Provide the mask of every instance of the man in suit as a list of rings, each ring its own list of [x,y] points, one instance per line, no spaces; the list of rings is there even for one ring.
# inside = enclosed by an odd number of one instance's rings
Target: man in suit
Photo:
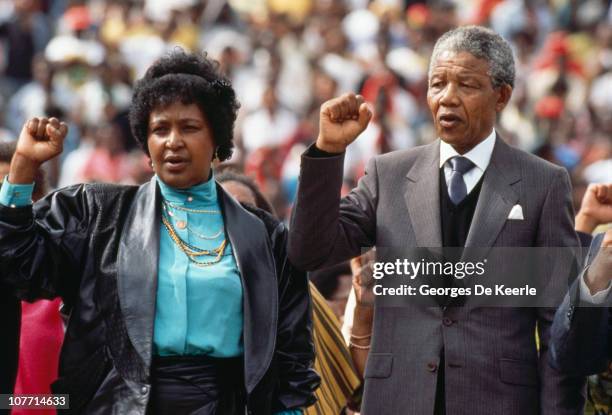
[[[552,328],[551,358],[553,365],[566,372],[583,375],[589,375],[599,373],[607,369],[612,356],[612,315],[609,310],[612,305],[612,281],[612,228],[606,232],[597,234],[592,240],[583,270],[571,287],[563,302],[557,311]],[[612,184],[590,185],[583,200],[581,208],[576,217],[576,228],[580,233],[583,244],[588,247],[591,233],[600,224],[612,223]]]
[[[349,93],[325,103],[321,108],[320,131],[316,143],[303,153],[299,187],[291,223],[288,254],[295,265],[309,270],[357,256],[367,247],[576,247],[579,243],[573,225],[570,182],[565,170],[507,145],[494,131],[495,120],[510,98],[514,81],[514,62],[509,44],[488,28],[461,27],[443,35],[437,42],[432,55],[427,99],[439,139],[428,145],[374,157],[357,187],[341,200],[344,150],[366,127],[373,114],[361,97]],[[549,333],[554,309],[513,308],[427,307],[410,304],[404,307],[385,307],[376,301],[371,344],[355,338],[359,347],[371,347],[365,372],[365,388],[362,409],[365,415],[405,414],[409,415],[568,414],[581,414],[583,379],[562,375],[548,364]],[[534,333],[537,324],[541,346],[538,353]]]

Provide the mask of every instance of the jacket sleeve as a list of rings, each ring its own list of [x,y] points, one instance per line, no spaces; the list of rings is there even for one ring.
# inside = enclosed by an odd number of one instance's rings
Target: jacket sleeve
[[[286,251],[287,233],[284,224],[279,224],[273,232],[272,238],[279,282],[279,301],[277,339],[275,351],[275,357],[278,367],[278,380],[276,399],[272,407],[276,411],[291,409],[302,408],[313,404],[316,400],[314,393],[320,382],[319,377],[313,368],[314,356],[314,345],[312,339],[312,314],[309,291],[306,273],[295,268],[288,259]]]
[[[600,372],[606,369],[610,354],[612,327],[610,323],[610,311],[607,305],[599,306],[581,303],[579,284],[588,266],[596,255],[603,238],[599,237],[594,239],[587,257],[586,266],[572,286],[555,315],[551,331],[551,352],[550,357],[552,365],[563,372],[586,376]]]
[[[41,298],[53,298],[61,295],[69,304],[76,294],[82,271],[82,264],[89,237],[90,224],[92,220],[92,203],[84,185],[70,187],[53,193],[42,199],[35,204],[21,207],[9,207],[0,205],[0,266],[3,271],[0,275],[3,283],[10,287],[18,297],[31,301]]]
[[[541,415],[567,415],[581,413],[584,403],[584,390],[585,382],[584,378],[559,371],[550,364],[550,349],[551,327],[556,308],[546,307],[539,307],[537,311],[537,324],[540,343],[539,363],[540,395]],[[542,208],[537,237],[537,246],[550,248],[556,251],[562,248],[573,248],[576,254],[580,243],[573,224],[574,213],[571,198],[571,187],[568,174],[565,170],[558,169],[552,180],[547,197]],[[571,267],[573,259],[569,256],[562,258],[557,254],[554,261],[546,271],[557,290],[563,289],[562,293],[568,289],[568,271]]]
[[[361,178],[357,186],[344,199],[340,197],[343,175],[344,154],[324,157],[314,157],[312,147],[302,155],[300,177],[296,200],[292,213],[289,241],[289,256],[294,265],[303,270],[313,270],[349,259],[362,254],[362,248],[373,246],[376,232],[376,208],[378,193],[376,158],[369,160],[365,176]]]

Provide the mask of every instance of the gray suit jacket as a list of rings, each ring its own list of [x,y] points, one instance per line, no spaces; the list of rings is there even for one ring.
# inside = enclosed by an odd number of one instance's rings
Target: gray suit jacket
[[[402,414],[433,415],[440,350],[445,350],[445,389],[446,413],[450,415],[580,414],[583,406],[583,379],[564,376],[548,365],[549,328],[554,314],[554,309],[513,308],[427,307],[382,307],[377,302],[371,350],[365,373],[365,389],[362,409],[366,415]],[[428,145],[375,157],[369,162],[366,174],[350,194],[341,199],[343,155],[328,157],[308,157],[308,150],[303,157],[297,199],[293,212],[289,241],[289,257],[296,266],[310,270],[359,255],[363,247],[379,246],[438,247],[442,245],[441,237],[439,191],[439,140]],[[466,245],[474,247],[492,247],[579,246],[579,241],[573,227],[573,212],[569,179],[565,170],[527,153],[513,148],[497,138],[490,164],[486,172]],[[510,210],[517,202],[522,205],[524,221],[506,221]],[[541,347],[538,355],[534,336],[537,323]]]

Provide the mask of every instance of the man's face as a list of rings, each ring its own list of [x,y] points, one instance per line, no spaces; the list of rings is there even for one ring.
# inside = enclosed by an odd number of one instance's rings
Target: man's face
[[[432,114],[437,133],[441,139],[455,148],[460,154],[464,154],[486,138],[491,132],[495,124],[496,114],[504,108],[510,97],[512,90],[511,86],[505,85],[494,89],[489,74],[489,65],[487,61],[475,57],[467,52],[453,52],[445,51],[440,54],[433,65],[429,82],[427,97],[428,105]]]

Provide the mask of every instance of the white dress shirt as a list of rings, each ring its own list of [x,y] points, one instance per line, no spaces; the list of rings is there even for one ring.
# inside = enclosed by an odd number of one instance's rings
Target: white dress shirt
[[[607,287],[607,288],[597,292],[595,294],[591,294],[590,290],[587,285],[585,280],[587,272],[585,270],[579,284],[580,298],[584,301],[596,305],[601,305],[607,300],[612,289],[612,285],[610,282]]]
[[[462,155],[457,152],[451,145],[441,140],[440,145],[440,167],[444,167],[444,173],[447,186],[450,184],[450,180],[452,173],[452,167],[446,162],[451,158],[457,156],[462,156],[468,158],[476,166],[462,176],[465,182],[467,193],[470,193],[482,177],[490,162],[495,143],[495,139],[496,135],[493,129],[488,137],[466,153]]]

